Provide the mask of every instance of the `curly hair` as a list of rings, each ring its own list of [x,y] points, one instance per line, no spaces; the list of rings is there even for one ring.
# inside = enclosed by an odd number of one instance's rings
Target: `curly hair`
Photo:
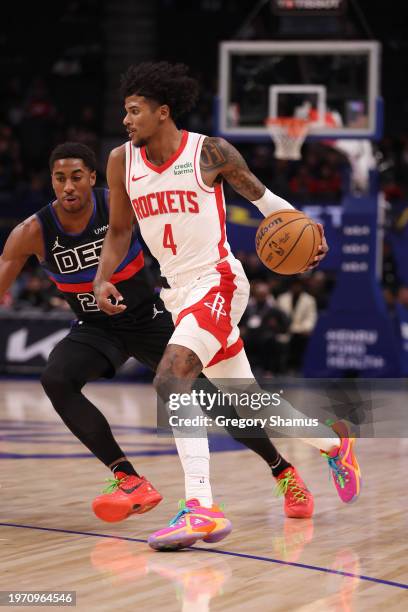
[[[199,88],[198,81],[188,75],[188,67],[182,63],[172,64],[165,61],[159,62],[145,62],[135,66],[130,66],[126,72],[121,78],[121,93],[123,98],[133,95],[138,95],[154,101],[161,105],[165,104],[169,106],[172,119],[176,119],[193,108],[197,100]]]
[[[86,167],[93,172],[96,168],[97,163],[94,151],[84,144],[76,142],[66,142],[56,146],[50,154],[49,165],[51,172],[53,171],[53,166],[57,160],[70,158],[81,159]]]

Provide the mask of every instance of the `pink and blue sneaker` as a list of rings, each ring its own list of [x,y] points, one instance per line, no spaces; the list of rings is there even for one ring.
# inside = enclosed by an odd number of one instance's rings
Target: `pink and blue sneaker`
[[[177,550],[194,545],[199,540],[209,543],[214,543],[220,541],[230,533],[232,529],[232,524],[225,516],[220,507],[214,504],[211,508],[200,506],[198,499],[189,499],[185,503],[183,499],[179,504],[179,511],[170,522],[169,526],[156,532],[149,536],[148,543],[153,549],[166,551]]]
[[[350,437],[348,429],[345,423],[340,421],[330,424],[333,430],[339,437],[341,442],[339,446],[332,449],[329,453],[321,451],[322,456],[327,460],[337,492],[341,500],[345,503],[350,503],[358,498],[361,488],[361,474],[359,465],[353,449],[355,441],[355,438]]]

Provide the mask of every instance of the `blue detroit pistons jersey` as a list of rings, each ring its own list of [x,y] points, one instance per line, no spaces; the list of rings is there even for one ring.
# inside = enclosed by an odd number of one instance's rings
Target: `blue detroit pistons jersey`
[[[56,213],[52,202],[40,210],[36,215],[42,228],[44,243],[44,259],[41,264],[49,277],[63,294],[72,309],[81,320],[107,319],[111,317],[100,310],[92,290],[92,285],[96,272],[105,235],[108,229],[109,215],[107,200],[107,190],[94,188],[92,192],[93,204],[93,212],[86,228],[79,234],[68,233],[63,230]],[[148,280],[144,267],[143,250],[134,232],[127,255],[118,267],[110,280],[115,284],[122,295],[128,311],[133,309],[153,295],[153,290]],[[121,317],[120,313],[114,317]]]

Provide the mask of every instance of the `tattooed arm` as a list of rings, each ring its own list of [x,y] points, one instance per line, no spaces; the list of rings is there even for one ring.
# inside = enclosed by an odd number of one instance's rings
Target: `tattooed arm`
[[[242,156],[235,147],[222,138],[214,137],[207,137],[204,141],[202,148],[200,160],[200,168],[203,179],[206,185],[211,187],[217,182],[224,178],[234,190],[257,206],[262,213],[266,216],[280,209],[294,208],[288,202],[269,191],[263,183],[251,172]],[[313,263],[308,269],[315,267],[323,258],[329,250],[324,234],[323,226],[318,224],[322,240],[318,254]]]
[[[222,138],[214,137],[207,137],[204,142],[201,152],[200,163],[201,174],[206,185],[213,186],[215,182],[219,182],[221,177],[225,179],[235,191],[250,201],[257,200],[262,197],[266,188],[249,169],[244,159],[236,148]]]

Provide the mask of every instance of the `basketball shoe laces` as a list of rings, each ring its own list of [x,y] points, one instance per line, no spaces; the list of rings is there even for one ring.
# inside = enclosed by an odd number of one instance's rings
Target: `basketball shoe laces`
[[[303,488],[297,483],[294,472],[290,472],[287,476],[278,481],[276,485],[275,494],[278,497],[285,496],[289,489],[292,496],[295,500],[297,502],[307,501],[307,497],[305,493]]]
[[[341,465],[339,466],[337,462],[339,456],[334,457],[330,457],[328,453],[321,451],[322,456],[326,458],[329,468],[329,480],[330,478],[330,470],[334,474],[336,481],[342,489],[345,488],[346,483],[348,480],[348,472],[345,467],[346,466]],[[326,425],[330,427],[336,422],[332,419],[326,420]]]
[[[169,525],[169,526],[173,526],[177,524],[185,515],[192,512],[193,508],[190,508],[186,506],[186,501],[185,499],[181,499],[178,503],[179,512],[170,520]]]
[[[321,453],[323,457],[325,457],[328,463],[329,468],[333,473],[337,482],[342,489],[345,488],[346,483],[348,480],[348,472],[344,466],[339,466],[337,462],[338,457],[331,457],[326,453],[322,451]],[[329,473],[329,479],[330,477],[330,471]]]
[[[178,503],[179,512],[169,521],[169,526],[173,526],[183,519],[186,514],[190,513],[194,513],[197,506],[189,507],[186,504],[186,499],[181,499]],[[219,506],[220,510],[223,511],[225,510],[225,506],[222,502]]]
[[[105,478],[105,482],[109,483],[107,487],[103,489],[102,493],[112,493],[118,489],[119,489],[121,484],[124,483],[127,477],[126,477],[118,479],[119,478],[110,479],[112,478],[106,479]]]

